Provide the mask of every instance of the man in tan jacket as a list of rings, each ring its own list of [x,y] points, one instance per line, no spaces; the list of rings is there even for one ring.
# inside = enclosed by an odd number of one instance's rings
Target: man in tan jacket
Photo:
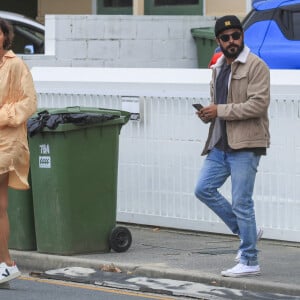
[[[196,197],[208,206],[220,217],[233,233],[238,235],[241,241],[236,260],[238,264],[234,267],[220,273],[224,276],[237,277],[255,275],[260,275],[260,268],[258,263],[256,243],[262,234],[262,230],[257,228],[255,219],[254,204],[252,197],[257,169],[261,156],[265,155],[270,143],[268,112],[270,97],[270,75],[268,67],[262,60],[250,52],[249,48],[244,45],[244,32],[239,19],[231,15],[222,17],[215,22],[215,36],[223,54],[212,67],[211,94],[211,104],[197,112],[200,119],[206,123],[211,122],[207,141],[202,154],[208,154],[201,170],[195,190]],[[230,203],[218,190],[230,175],[232,187],[232,198]]]

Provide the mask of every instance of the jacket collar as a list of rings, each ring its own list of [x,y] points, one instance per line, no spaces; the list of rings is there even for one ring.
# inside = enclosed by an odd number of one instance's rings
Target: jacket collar
[[[242,63],[246,63],[247,58],[250,52],[250,50],[245,44],[244,48],[237,58],[233,61],[233,63],[238,62]],[[225,56],[223,54],[217,61],[215,65],[211,67],[214,69],[217,68],[220,68],[223,64],[225,60]]]
[[[11,58],[16,56],[14,52],[12,50],[8,50],[4,56],[4,57],[8,57]]]

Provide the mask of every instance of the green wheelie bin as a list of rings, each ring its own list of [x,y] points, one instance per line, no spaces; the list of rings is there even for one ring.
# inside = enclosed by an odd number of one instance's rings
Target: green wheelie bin
[[[19,190],[9,189],[8,193],[9,203],[8,209],[8,213],[10,224],[10,229],[9,248],[12,249],[25,251],[36,250],[36,242],[33,207],[32,190],[31,188],[27,190]],[[29,182],[31,186],[30,175],[29,177]]]
[[[116,210],[119,136],[121,128],[129,119],[130,113],[123,111],[98,108],[70,107],[62,109],[50,109],[45,112],[40,112],[31,119],[33,127],[40,126],[34,135],[31,131],[29,138],[29,144],[31,155],[31,171],[37,246],[37,251],[43,253],[66,255],[97,252],[108,252],[111,248],[119,252],[125,251],[131,246],[131,232],[125,227],[116,227]]]
[[[206,27],[208,28],[193,28],[191,29],[191,33],[196,43],[197,50],[198,66],[200,68],[207,68],[212,57],[218,45],[217,44],[215,38],[214,32],[214,28],[210,27]]]

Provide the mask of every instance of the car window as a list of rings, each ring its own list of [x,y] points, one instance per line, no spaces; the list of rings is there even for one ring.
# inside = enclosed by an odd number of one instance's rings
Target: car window
[[[26,54],[33,54],[44,53],[44,36],[42,32],[37,31],[37,29],[30,27],[20,23],[12,23],[14,30],[15,35],[14,42],[12,46],[13,50],[15,53]]]
[[[300,40],[300,4],[296,5],[295,5],[284,7],[279,8],[274,16],[274,19],[277,23],[279,27],[282,31],[286,38],[290,40]]]
[[[279,28],[282,32],[285,37],[290,40],[300,40],[300,4],[299,4],[267,10],[261,11],[252,10],[247,16],[244,20],[243,24],[245,31],[249,29],[252,25],[264,21],[268,21],[273,20],[277,24]]]
[[[252,25],[261,21],[268,21],[272,20],[275,12],[272,8],[272,10],[259,11],[253,10],[247,15],[243,21],[243,27],[245,31]]]
[[[44,54],[44,31],[36,27],[31,26],[31,25],[20,22],[7,19],[13,27],[14,33],[14,38],[12,46],[12,50],[17,54]]]
[[[292,14],[293,30],[294,37],[296,40],[300,40],[300,11],[297,11]]]

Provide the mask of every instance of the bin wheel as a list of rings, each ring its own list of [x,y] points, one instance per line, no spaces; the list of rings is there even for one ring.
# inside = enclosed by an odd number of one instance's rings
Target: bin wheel
[[[110,248],[114,250],[116,252],[124,252],[128,250],[131,245],[132,241],[132,236],[130,231],[125,227],[118,226],[113,229],[110,235],[109,241],[110,243]]]

